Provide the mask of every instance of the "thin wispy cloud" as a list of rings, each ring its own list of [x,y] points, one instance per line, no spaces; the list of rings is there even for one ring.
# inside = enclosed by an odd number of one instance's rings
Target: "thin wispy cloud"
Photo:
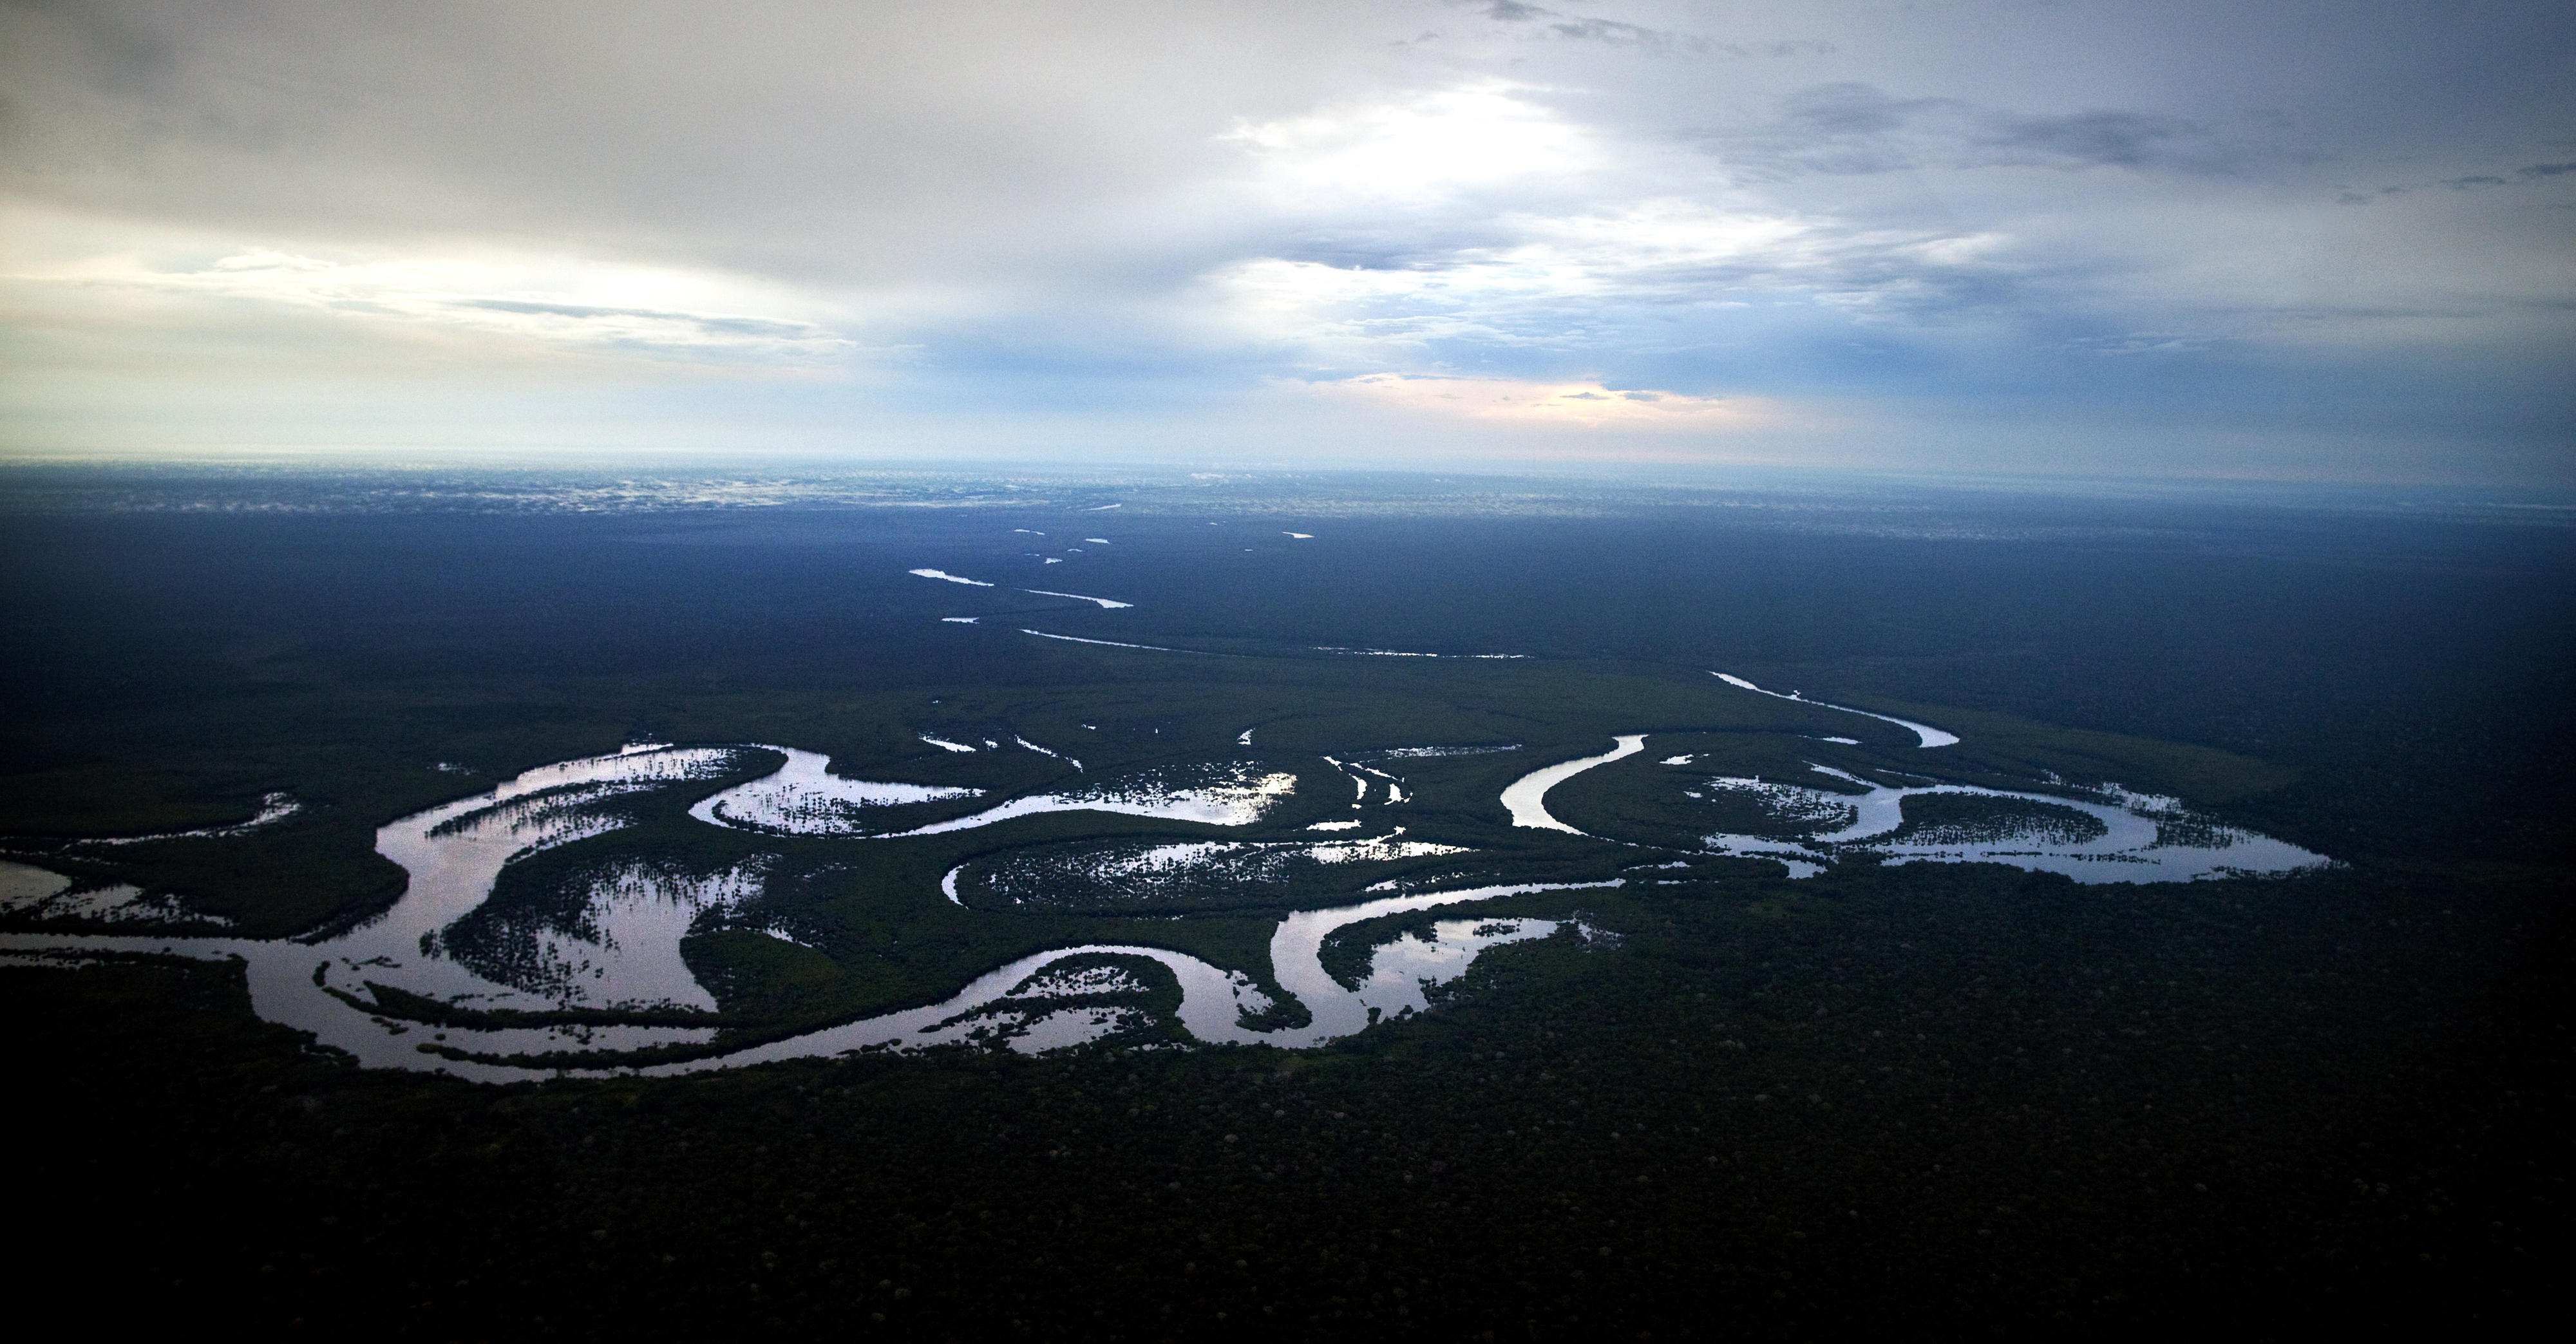
[[[580,302],[544,287],[548,281],[623,295],[669,287],[653,277],[598,273],[599,267],[573,267],[590,274],[527,274],[531,267],[445,260],[336,261],[276,252],[244,252],[192,269],[162,269],[121,259],[98,262],[67,272],[8,277],[31,288],[110,290],[307,310],[363,323],[413,325],[593,351],[618,351],[658,359],[815,361],[851,354],[859,344],[809,321],[734,313]]]

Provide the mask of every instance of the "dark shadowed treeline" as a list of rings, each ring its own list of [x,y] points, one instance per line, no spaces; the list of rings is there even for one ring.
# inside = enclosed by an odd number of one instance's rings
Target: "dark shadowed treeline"
[[[1490,953],[1442,1011],[1308,1054],[1258,1049],[822,1062],[684,1080],[490,1088],[340,1068],[245,1020],[235,978],[201,965],[0,976],[14,1023],[9,1067],[46,1122],[20,1136],[21,1198],[50,1212],[36,1291],[115,1294],[133,1310],[422,1338],[758,1337],[779,1333],[935,1338],[1493,1337],[1799,1337],[1857,1329],[2005,1337],[2213,1329],[2287,1339],[2328,1328],[2477,1327],[2528,1311],[2565,1218],[2567,1040],[2555,980],[2570,950],[2555,911],[2512,882],[2422,884],[2334,875],[2271,883],[2109,890],[1963,868],[1588,902],[1587,920],[1617,941],[1565,938]]]

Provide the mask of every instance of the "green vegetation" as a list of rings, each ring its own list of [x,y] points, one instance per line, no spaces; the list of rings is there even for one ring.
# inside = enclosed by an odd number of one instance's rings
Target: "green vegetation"
[[[2107,827],[2094,816],[2070,808],[2018,799],[1994,799],[1971,795],[1948,794],[1911,798],[1905,804],[1906,824],[1890,837],[1896,842],[1931,845],[1991,844],[2014,838],[2027,838],[2049,844],[2081,844],[2106,835]]]
[[[247,1017],[236,971],[196,963],[0,975],[16,1079],[47,1097],[56,1138],[32,1152],[20,1189],[63,1210],[25,1269],[66,1288],[115,1276],[125,1312],[456,1337],[1195,1337],[1242,1328],[1262,1337],[1800,1337],[1845,1332],[2098,1334],[2466,1327],[2523,1317],[2560,1219],[2561,1176],[2530,1165],[2564,1138],[2567,1077],[2547,1006],[2570,946],[2537,930],[2527,877],[2424,885],[2352,874],[2161,889],[2094,889],[1989,869],[1914,869],[1585,896],[1591,919],[1624,937],[1614,951],[1557,939],[1491,951],[1441,1009],[1317,1052],[1088,1050],[1030,1061],[1005,1051],[809,1062],[704,1077],[493,1088],[342,1068]]]
[[[1178,986],[1150,960],[1097,958],[1111,993],[1066,984],[982,1013],[975,1045],[689,1075],[481,1087],[430,1074],[359,1070],[252,1015],[237,966],[135,957],[0,971],[23,1128],[15,1190],[46,1224],[19,1273],[137,1321],[419,1338],[1742,1338],[2465,1333],[2534,1314],[2566,1230],[2569,741],[2569,549],[2554,533],[2101,503],[1989,504],[1975,544],[1890,534],[1874,505],[1808,530],[1827,504],[1741,512],[1598,499],[1553,513],[1379,516],[1325,484],[1282,504],[1208,492],[1131,506],[1076,587],[1137,602],[1126,611],[909,578],[922,563],[1009,580],[1019,545],[972,510],[498,518],[229,511],[7,516],[0,849],[96,883],[131,882],[267,938],[334,930],[386,908],[401,875],[372,851],[375,827],[544,764],[640,741],[783,744],[827,753],[843,775],[983,788],[984,797],[885,810],[908,825],[1135,772],[1251,757],[1301,772],[1293,801],[1244,829],[1062,813],[899,842],[754,835],[688,819],[713,780],[603,804],[622,827],[514,862],[454,946],[495,966],[623,864],[695,876],[766,864],[758,900],[704,918],[679,951],[720,1010],[502,1013],[378,988],[371,1008],[435,1054],[448,1027],[671,1023],[719,1027],[718,1050],[944,998],[1014,957],[1085,942],[1168,948],[1255,977],[1294,1021],[1267,961],[1280,911],[1402,885],[1633,879],[1351,925],[1323,953],[1346,982],[1386,940],[1447,918],[1581,918],[1587,930],[1488,950],[1423,1013],[1309,1052],[1196,1046],[1169,1028]],[[1681,789],[1720,774],[1833,786],[1808,765],[2029,791],[2117,780],[2345,861],[2289,880],[2089,887],[2000,867],[1843,863],[1794,883],[1770,860],[1674,856],[1723,815]],[[1294,873],[1277,889],[1193,892],[1169,920],[1091,903],[948,902],[939,878],[1069,846],[1329,839],[1310,823],[1358,815],[1325,753],[1403,775],[1407,801],[1365,815],[1473,853]],[[1512,827],[1496,798],[1512,778],[1635,731],[1649,749],[1550,794],[1558,818],[1628,844]],[[1100,1045],[1028,1059],[1007,1047],[1028,1018],[1095,1007],[1133,1014]],[[1711,669],[1952,728],[1965,743],[1927,752],[1894,726],[1731,690]],[[306,810],[250,836],[67,848],[66,839],[239,823],[276,790]],[[1158,655],[1021,637],[1021,625],[1236,656]],[[1915,826],[1990,826],[1997,809],[1923,798]],[[1513,661],[1342,657],[1318,645],[1530,655]],[[1371,754],[1442,743],[1519,749],[1445,758]],[[1259,550],[1274,522],[1319,539]]]

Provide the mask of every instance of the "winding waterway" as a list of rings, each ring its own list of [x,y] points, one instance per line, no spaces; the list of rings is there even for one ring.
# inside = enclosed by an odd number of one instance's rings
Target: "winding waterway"
[[[108,954],[158,954],[244,962],[254,1011],[372,1067],[438,1071],[483,1081],[611,1073],[682,1073],[875,1047],[916,1048],[961,1042],[1000,1027],[1022,1048],[1052,1048],[1102,1036],[1117,1025],[1113,1015],[1077,1010],[1013,1013],[1014,989],[1057,961],[1102,955],[1146,957],[1167,967],[1182,987],[1181,1025],[1201,1041],[1311,1047],[1425,1007],[1425,986],[1457,977],[1484,948],[1553,934],[1553,920],[1440,921],[1429,937],[1403,936],[1376,949],[1365,981],[1347,989],[1322,969],[1322,942],[1339,928],[1376,917],[1561,888],[1566,884],[1524,884],[1391,896],[1333,910],[1300,912],[1282,920],[1269,945],[1275,981],[1309,1010],[1308,1025],[1265,1032],[1242,1026],[1243,1016],[1277,1006],[1247,976],[1165,948],[1091,943],[1034,953],[984,974],[942,1003],[867,1018],[747,1049],[643,1068],[538,1067],[450,1055],[572,1057],[708,1044],[714,1028],[680,1025],[435,1026],[382,1012],[377,984],[468,1010],[544,1013],[576,1008],[663,1009],[712,1006],[677,957],[677,943],[700,910],[741,900],[758,874],[731,873],[693,882],[622,869],[592,903],[596,942],[553,936],[533,962],[574,969],[533,987],[496,978],[453,950],[456,929],[488,900],[503,867],[518,856],[618,829],[623,823],[595,805],[621,795],[724,774],[742,749],[645,747],[537,768],[485,792],[396,821],[379,830],[376,848],[412,875],[395,906],[353,931],[321,941],[18,933],[0,934],[0,955],[19,965]],[[1213,795],[1183,790],[1159,812],[1137,791],[1109,791],[1070,805],[1243,826],[1294,782],[1277,774],[1220,781]],[[798,752],[769,777],[771,801],[788,790],[833,789],[815,754]],[[797,817],[798,808],[753,803],[749,785],[704,799],[692,814],[720,821],[711,803],[731,797],[756,816]],[[843,780],[851,793],[890,787]]]
[[[1501,798],[1514,826],[1548,829],[1574,834],[1585,834],[1552,816],[1544,806],[1545,795],[1556,786],[1583,772],[1642,752],[1646,734],[1616,736],[1614,749],[1608,753],[1564,762],[1539,769],[1521,777],[1503,790]]]
[[[506,864],[541,850],[623,828],[615,798],[722,777],[753,749],[785,754],[778,771],[699,800],[689,814],[704,822],[762,832],[880,839],[951,831],[1044,812],[1090,810],[1230,826],[1251,826],[1294,790],[1295,774],[1218,762],[1175,784],[1150,776],[1017,799],[967,816],[891,833],[860,828],[872,809],[970,796],[973,790],[836,778],[819,754],[788,748],[642,746],[532,769],[489,790],[386,824],[375,848],[410,874],[406,893],[386,912],[348,932],[313,942],[162,935],[0,934],[0,961],[40,965],[119,953],[241,960],[254,1010],[370,1067],[439,1071],[490,1082],[568,1074],[683,1073],[872,1048],[910,1049],[999,1038],[1019,1049],[1058,1048],[1115,1032],[1132,1010],[1066,1005],[1041,974],[1065,960],[1115,956],[1154,960],[1179,982],[1178,1024],[1199,1041],[1310,1048],[1427,1007],[1427,989],[1460,976],[1484,949],[1555,934],[1559,921],[1532,918],[1446,919],[1376,947],[1359,984],[1346,987],[1323,968],[1323,946],[1335,932],[1363,921],[1540,892],[1621,886],[1622,880],[1498,885],[1397,895],[1284,916],[1268,943],[1272,981],[1308,1011],[1304,1026],[1261,1029],[1245,1024],[1280,1007],[1249,976],[1164,947],[1096,942],[1036,952],[982,974],[947,999],[746,1048],[631,1068],[611,1061],[628,1051],[705,1049],[717,1031],[687,1018],[715,1004],[678,955],[680,942],[703,915],[737,908],[761,894],[768,860],[754,858],[718,874],[678,874],[637,859],[590,878],[586,907],[570,925],[530,923],[485,908]],[[1800,877],[1864,847],[1885,862],[2005,862],[2089,881],[2161,881],[2294,871],[2326,860],[2279,841],[2188,816],[2176,802],[2105,787],[2086,799],[1947,784],[1895,787],[1816,765],[1857,794],[1721,776],[1703,787],[1747,790],[1808,826],[1795,838],[1712,833],[1696,853],[1781,859]],[[1501,791],[1513,825],[1582,834],[1545,810],[1548,791],[1584,772],[1641,753],[1647,734],[1621,734],[1610,752],[1532,770]],[[1979,831],[1905,830],[1904,799],[1938,794],[2026,803],[2040,819]],[[1384,837],[1305,846],[1364,857],[1462,851]],[[44,870],[11,864],[6,885],[13,901],[58,899]],[[448,1025],[398,1018],[380,988],[445,1005]],[[1930,746],[1958,740],[1929,726],[1894,719]],[[643,1019],[599,1026],[603,1013]],[[495,1021],[489,1013],[548,1014]],[[957,902],[954,870],[942,890]]]
[[[1766,690],[1747,680],[1727,673],[1711,672],[1718,678],[1731,686],[1765,696],[1866,717],[1902,727],[1916,733],[1919,747],[1932,748],[1959,744],[1961,740],[1957,735],[1932,726],[1896,717],[1825,702],[1808,700],[1796,692],[1785,693]]]

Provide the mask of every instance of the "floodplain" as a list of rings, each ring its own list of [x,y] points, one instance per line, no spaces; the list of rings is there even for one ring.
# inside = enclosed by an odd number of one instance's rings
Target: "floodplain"
[[[2024,1320],[2154,1329],[2244,1312],[2419,1312],[2510,1288],[2542,1224],[2500,1175],[2558,1113],[2523,1044],[2563,875],[2564,532],[2468,506],[2439,517],[2310,503],[1932,495],[1875,487],[1625,491],[1360,479],[893,479],[779,484],[754,502],[590,513],[554,506],[550,481],[333,480],[63,469],[12,496],[14,737],[0,859],[0,982],[27,1031],[18,1061],[136,1153],[187,1151],[203,1176],[79,1139],[87,1180],[175,1210],[167,1227],[245,1203],[259,1264],[164,1275],[284,1320],[374,1320],[397,1260],[440,1264],[405,1322],[490,1332],[585,1275],[583,1334],[644,1317],[714,1335],[808,1330],[1178,1337],[1243,1324],[1301,1338],[1383,1334],[1804,1333],[1929,1319],[1941,1334]],[[2420,1191],[2434,1221],[2391,1220],[2340,1195],[2352,1180]],[[189,1138],[156,1129],[146,1095],[230,1117]],[[2262,1269],[2214,1266],[2208,1246],[2285,1246]],[[508,1256],[441,1238],[481,1209]],[[2455,1107],[2407,1110],[2431,1086],[2473,1089]],[[1083,538],[1039,557],[1030,532]]]

